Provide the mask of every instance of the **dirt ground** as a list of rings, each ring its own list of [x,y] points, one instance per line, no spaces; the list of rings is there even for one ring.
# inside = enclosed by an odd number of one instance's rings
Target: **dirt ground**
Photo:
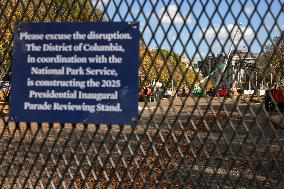
[[[0,123],[0,188],[101,188],[144,188],[264,188],[284,188],[283,176],[284,164],[284,154],[283,150],[284,130],[271,122],[270,116],[259,102],[252,103],[221,98],[208,99],[204,98],[198,99],[193,98],[185,99],[178,98],[171,101],[166,99],[159,102],[139,103],[140,113],[136,127],[112,125],[72,125],[24,123],[17,124],[13,123],[8,124],[2,119]]]

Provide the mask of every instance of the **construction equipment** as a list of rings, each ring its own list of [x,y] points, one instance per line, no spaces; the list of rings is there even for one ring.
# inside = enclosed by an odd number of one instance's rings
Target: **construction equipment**
[[[200,81],[199,83],[195,84],[194,88],[192,92],[194,96],[198,96],[199,97],[204,96],[204,90],[199,86],[203,83],[211,76],[217,72],[221,72],[223,73],[227,65],[227,60],[226,62],[219,64],[218,64],[212,72],[207,75],[209,76],[207,76],[201,80]]]
[[[208,79],[211,75],[215,74],[215,73],[220,71],[221,72],[220,75],[224,75],[223,74],[226,69],[228,65],[229,59],[233,50],[234,45],[235,47],[236,41],[237,40],[239,40],[238,37],[237,38],[240,28],[240,27],[242,24],[243,23],[239,23],[237,26],[232,42],[232,43],[229,50],[228,56],[229,57],[225,59],[224,63],[218,64],[211,73],[210,73],[198,83],[195,86],[196,90],[193,90],[193,94],[197,96],[203,96],[204,94],[205,93],[200,94],[201,90],[198,88],[201,88],[200,85],[201,84]],[[234,31],[234,30],[235,29],[231,30]]]

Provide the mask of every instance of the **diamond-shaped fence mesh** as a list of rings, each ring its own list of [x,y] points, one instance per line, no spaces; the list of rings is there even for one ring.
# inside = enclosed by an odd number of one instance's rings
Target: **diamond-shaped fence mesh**
[[[165,0],[92,0],[0,0],[0,41],[1,87],[0,154],[0,188],[165,188],[284,188],[284,123],[282,110],[284,106],[284,32],[284,2],[280,0],[267,1],[263,0],[240,1],[222,0],[207,1]],[[74,22],[72,21],[139,22],[141,34],[140,45],[139,94],[139,114],[137,124],[133,127],[126,125],[113,125],[41,123],[17,123],[8,121],[10,88],[9,83],[12,73],[11,69],[13,41],[12,37],[20,22]]]

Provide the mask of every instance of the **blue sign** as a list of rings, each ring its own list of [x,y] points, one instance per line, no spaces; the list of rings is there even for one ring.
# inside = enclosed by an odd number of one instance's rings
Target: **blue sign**
[[[14,40],[10,108],[9,118],[16,121],[35,122],[84,123],[109,124],[128,124],[133,125],[138,114],[138,76],[139,54],[139,41],[140,35],[138,24],[129,24],[125,22],[113,23],[90,23],[83,22],[79,23],[22,23],[19,30],[15,31]]]

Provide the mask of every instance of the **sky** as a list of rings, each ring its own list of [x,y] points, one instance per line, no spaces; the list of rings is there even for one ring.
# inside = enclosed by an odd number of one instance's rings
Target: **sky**
[[[255,53],[260,53],[265,51],[264,46],[271,43],[273,38],[280,35],[284,28],[284,0],[266,0],[255,1],[236,0],[234,1],[214,0],[185,1],[179,0],[101,0],[93,0],[93,5],[97,8],[104,11],[109,20],[119,22],[119,21],[140,22],[140,27],[141,35],[147,46],[153,49],[160,48],[171,50],[189,59],[193,59],[197,61],[211,54],[229,53],[232,50],[236,49],[249,51]]]

